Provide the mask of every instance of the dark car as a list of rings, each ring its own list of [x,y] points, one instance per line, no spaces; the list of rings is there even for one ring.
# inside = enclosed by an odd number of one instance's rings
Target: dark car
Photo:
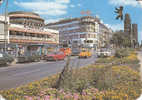
[[[50,54],[49,52],[45,58],[45,60],[50,61],[51,61],[64,60],[66,56],[63,52],[50,52]]]
[[[6,65],[12,63],[14,61],[14,57],[13,56],[3,52],[0,52],[0,65]]]
[[[24,63],[35,62],[39,62],[41,58],[39,55],[29,55],[27,56],[19,56],[18,59],[18,63]]]

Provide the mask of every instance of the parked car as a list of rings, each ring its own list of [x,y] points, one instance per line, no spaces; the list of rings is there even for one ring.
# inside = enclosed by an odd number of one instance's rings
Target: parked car
[[[101,50],[97,51],[97,57],[107,57],[112,55],[111,50],[107,49],[99,49]]]
[[[12,63],[14,61],[14,57],[13,56],[3,52],[0,52],[0,67],[2,65],[6,65]]]
[[[64,52],[58,51],[60,52],[52,52],[48,53],[46,57],[45,56],[45,60],[50,61],[64,60],[66,56]]]
[[[87,58],[92,56],[92,53],[88,50],[82,50],[79,54],[79,58]]]
[[[22,63],[35,62],[39,62],[41,58],[39,55],[33,55],[31,56],[19,56],[18,59],[18,63]]]
[[[72,51],[71,55],[74,56],[78,56],[80,53],[80,49],[76,48],[78,49],[73,48],[75,49],[72,49]]]
[[[72,51],[71,52],[71,48],[60,48],[61,53],[62,52],[67,56],[71,55]]]

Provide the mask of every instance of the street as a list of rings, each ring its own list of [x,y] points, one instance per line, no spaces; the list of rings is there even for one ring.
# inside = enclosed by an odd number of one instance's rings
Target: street
[[[14,88],[24,84],[26,84],[33,81],[39,80],[41,79],[57,73],[61,71],[65,65],[66,61],[66,60],[64,61],[48,62],[45,61],[33,63],[19,64],[13,65],[8,67],[0,68],[0,90]],[[79,59],[76,57],[71,57],[70,67],[71,66],[75,68],[76,67],[82,67],[88,65],[92,63],[96,60],[96,57],[94,56],[90,57],[92,58],[83,59]]]

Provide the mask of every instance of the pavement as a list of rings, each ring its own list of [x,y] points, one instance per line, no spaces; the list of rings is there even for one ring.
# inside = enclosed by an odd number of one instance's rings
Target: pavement
[[[140,61],[140,65],[141,65],[140,69],[140,73],[141,79],[142,81],[142,51],[140,52],[138,52],[138,58]]]
[[[140,65],[141,65],[140,69],[140,73],[141,79],[142,81],[142,49],[139,53],[138,51],[138,58],[140,61]],[[142,100],[142,93],[141,96],[137,99],[135,100]]]
[[[51,75],[55,74],[62,71],[62,70],[66,63],[66,60],[64,60],[62,61],[48,62],[44,61],[32,63],[20,64],[18,64],[7,67],[0,68],[0,90],[10,89],[11,88],[15,88],[21,85],[26,84],[30,82],[36,81],[47,77]],[[78,67],[83,67],[95,62],[96,58],[95,56],[90,57],[92,58],[82,59],[78,59],[78,57],[72,57],[71,59],[70,66],[75,68]]]

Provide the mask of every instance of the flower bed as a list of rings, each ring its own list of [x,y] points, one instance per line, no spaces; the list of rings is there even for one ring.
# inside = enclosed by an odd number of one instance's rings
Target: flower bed
[[[91,66],[80,69],[76,70],[75,69],[72,75],[72,79],[70,82],[70,87],[65,81],[64,88],[59,90],[51,87],[55,86],[54,85],[59,75],[55,75],[46,79],[40,81],[34,82],[24,86],[19,87],[19,88],[2,91],[0,93],[1,94],[8,100],[41,100],[44,98],[51,98],[46,100],[54,100],[55,98],[59,98],[56,100],[91,100],[95,97],[95,100],[108,100],[108,98],[111,98],[111,100],[133,100],[139,96],[141,92],[142,84],[140,80],[139,73],[126,66],[115,66],[111,67],[101,66],[95,66],[93,65]],[[88,91],[86,95],[84,95],[84,91]],[[79,99],[75,99],[75,98],[77,94],[78,98]],[[98,91],[99,92],[94,92],[94,89]],[[129,98],[127,99],[121,99],[123,98]],[[29,99],[29,98],[33,98],[34,99]],[[115,92],[110,92],[113,91]],[[39,98],[41,99],[36,99]]]
[[[130,54],[127,56],[120,58],[112,56],[111,57],[103,58],[99,58],[96,62],[96,64],[104,64],[107,65],[105,64],[119,65],[124,65],[128,66],[137,71],[139,71],[139,67],[140,67],[138,58],[137,57],[137,53],[133,51],[129,51]]]

